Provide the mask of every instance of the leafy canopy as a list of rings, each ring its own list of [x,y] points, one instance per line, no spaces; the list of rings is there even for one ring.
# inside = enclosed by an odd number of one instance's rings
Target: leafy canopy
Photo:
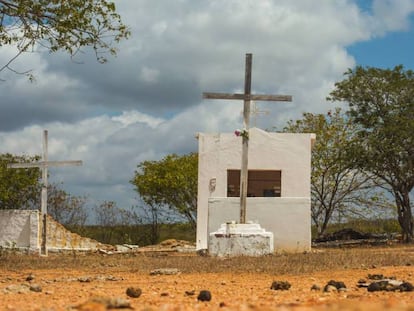
[[[348,117],[338,108],[325,114],[304,113],[302,118],[295,121],[289,121],[284,130],[285,132],[306,133],[316,133],[316,140],[312,149],[311,196],[311,216],[319,235],[323,235],[329,223],[334,219],[367,213],[371,207],[381,205],[388,206],[385,199],[383,204],[379,204],[380,193],[376,187],[373,178],[362,170],[354,167],[352,157],[352,145],[355,138],[356,127]]]
[[[122,39],[128,37],[130,33],[128,29],[122,22],[113,2],[105,0],[0,0],[0,47],[9,45],[18,47],[18,54],[1,67],[0,71],[7,69],[14,71],[10,65],[20,54],[34,49],[36,44],[45,48],[52,53],[60,50],[68,52],[72,57],[84,47],[89,46],[95,51],[98,61],[102,62],[106,61],[105,53],[117,53],[112,43],[117,43]]]
[[[41,175],[39,168],[33,168],[27,169],[23,168],[19,169],[15,169],[7,168],[7,164],[12,163],[28,163],[33,162],[39,159],[38,157],[14,156],[10,154],[0,154],[0,209],[30,209],[35,207],[39,199],[41,185],[40,180]]]
[[[335,101],[344,101],[349,103],[350,109],[349,114],[355,124],[359,127],[358,132],[359,143],[355,145],[355,161],[358,166],[369,171],[383,181],[394,196],[398,214],[399,222],[402,228],[405,241],[410,241],[414,239],[414,223],[412,217],[410,198],[410,193],[414,186],[414,71],[406,70],[400,65],[392,69],[366,68],[360,67],[348,71],[344,80],[335,84],[335,88],[327,99]]]
[[[144,202],[150,206],[163,205],[168,207],[186,218],[194,229],[196,225],[197,197],[198,161],[198,154],[194,153],[181,156],[174,154],[168,155],[159,161],[145,161],[139,164],[135,176],[131,181]]]

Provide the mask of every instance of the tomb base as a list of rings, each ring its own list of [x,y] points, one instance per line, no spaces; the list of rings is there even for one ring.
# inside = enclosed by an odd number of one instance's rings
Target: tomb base
[[[209,238],[209,254],[215,256],[223,257],[240,256],[262,256],[274,253],[273,233],[265,231],[259,224],[255,223],[238,224],[234,222],[228,223],[222,224],[219,229],[215,232],[210,233]]]

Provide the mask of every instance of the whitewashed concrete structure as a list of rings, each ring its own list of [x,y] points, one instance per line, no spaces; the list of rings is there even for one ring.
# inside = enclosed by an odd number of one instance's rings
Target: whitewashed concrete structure
[[[35,210],[0,210],[0,247],[5,248],[11,248],[23,250],[27,250],[30,252],[39,252],[41,245],[41,230],[42,223],[39,211]],[[80,236],[67,230],[60,224],[48,216],[47,227],[48,236],[47,237],[47,246],[50,251],[73,250],[95,250],[99,248],[105,248],[105,245],[91,239]]]
[[[222,224],[218,230],[209,234],[209,244],[208,246],[209,254],[220,257],[243,256],[260,256],[272,254],[274,251],[274,242],[273,233],[266,231],[258,224],[251,223],[243,224],[237,224],[234,222]]]
[[[254,174],[259,175],[269,172],[278,174],[277,184],[269,189],[268,182],[262,182],[264,189],[255,190],[255,197],[247,197],[246,220],[260,224],[262,228],[273,233],[274,237],[274,251],[279,252],[299,252],[311,250],[310,182],[311,168],[311,152],[312,144],[315,139],[315,134],[277,133],[271,133],[252,127],[249,131],[249,144],[248,165],[249,177]],[[240,220],[240,198],[231,193],[238,184],[230,181],[232,175],[240,169],[242,148],[241,139],[232,133],[220,133],[214,134],[198,133],[199,147],[197,227],[197,250],[208,249],[208,241],[210,233],[217,231],[223,223]],[[253,184],[249,179],[249,187]]]

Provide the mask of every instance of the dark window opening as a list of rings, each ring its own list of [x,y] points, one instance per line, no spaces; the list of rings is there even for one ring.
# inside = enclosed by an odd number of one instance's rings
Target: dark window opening
[[[248,186],[247,197],[281,197],[281,171],[277,170],[248,170]],[[240,170],[227,170],[227,197],[240,197]]]

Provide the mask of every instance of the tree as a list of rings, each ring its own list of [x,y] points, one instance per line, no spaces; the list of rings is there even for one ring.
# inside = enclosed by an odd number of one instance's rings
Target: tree
[[[350,159],[350,147],[353,142],[356,128],[350,120],[338,108],[325,114],[304,113],[303,118],[295,121],[290,120],[284,130],[285,132],[306,133],[316,133],[316,140],[312,150],[311,193],[311,218],[317,229],[318,236],[323,235],[333,218],[365,213],[375,206],[379,207],[381,195],[372,176],[366,173],[362,169],[354,168]]]
[[[401,65],[391,69],[383,69],[368,67],[364,68],[359,66],[353,70],[348,70],[345,74],[346,79],[335,84],[335,88],[331,93],[329,99],[333,101],[343,101],[348,102],[350,109],[349,114],[352,120],[358,127],[358,141],[355,145],[354,157],[356,166],[365,169],[373,174],[385,183],[395,200],[398,216],[398,221],[402,229],[403,241],[408,242],[413,241],[413,222],[410,199],[410,193],[414,186],[414,73],[410,70],[405,71]]]
[[[74,56],[86,46],[92,47],[99,62],[106,62],[106,53],[116,54],[113,43],[118,43],[121,39],[129,37],[129,30],[122,22],[113,2],[105,0],[0,0],[0,46],[16,46],[18,50],[17,54],[5,64],[0,67],[0,71],[7,69],[17,72],[10,64],[22,53],[33,51],[37,45],[51,52],[62,51],[68,52],[70,56]],[[22,73],[30,75],[30,70]]]
[[[9,154],[0,154],[0,209],[34,209],[39,199],[41,186],[40,181],[41,174],[39,168],[34,168],[26,169],[28,168],[15,169],[7,168],[7,164],[12,163],[28,163],[36,161],[40,158],[39,157],[17,156]]]
[[[49,215],[58,222],[66,226],[81,226],[85,225],[87,218],[87,213],[84,207],[86,202],[86,198],[84,197],[73,196],[69,194],[65,191],[61,189],[55,184],[50,184],[52,185],[48,185],[48,199],[47,206]],[[37,205],[40,206],[40,201]]]
[[[175,154],[168,155],[159,161],[145,161],[139,164],[134,177],[130,182],[134,185],[142,200],[152,208],[157,205],[166,206],[173,210],[186,219],[191,225],[194,230],[196,226],[197,196],[198,164],[198,156],[195,152],[190,154],[179,156]]]

